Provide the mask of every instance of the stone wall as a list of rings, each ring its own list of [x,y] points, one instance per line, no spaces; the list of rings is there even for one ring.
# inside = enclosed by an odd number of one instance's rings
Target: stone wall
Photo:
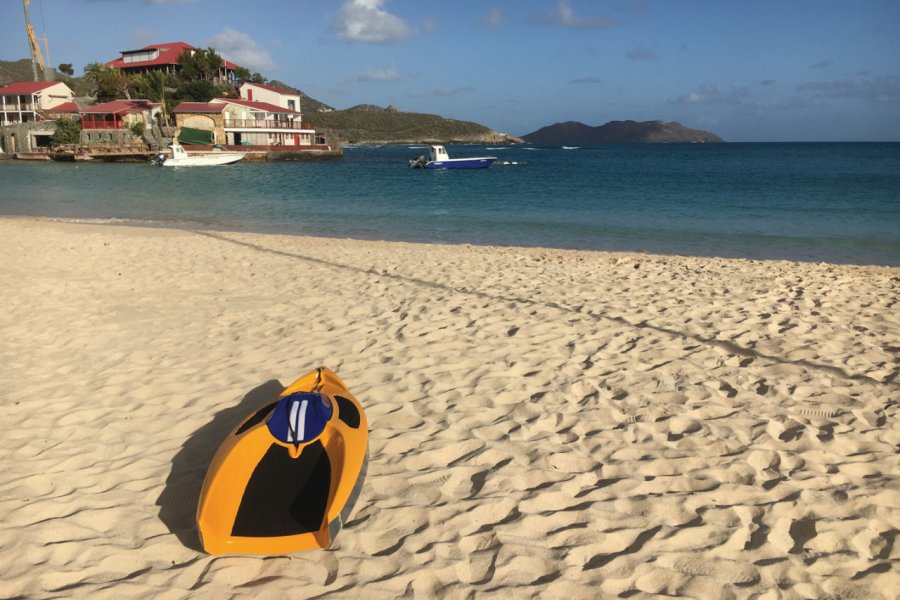
[[[80,141],[83,145],[96,144],[129,144],[142,140],[129,129],[89,129],[81,131]]]
[[[43,137],[50,137],[55,131],[55,121],[37,121],[8,125],[0,127],[0,154],[12,155],[18,152],[36,152],[42,150],[36,142],[36,136]]]

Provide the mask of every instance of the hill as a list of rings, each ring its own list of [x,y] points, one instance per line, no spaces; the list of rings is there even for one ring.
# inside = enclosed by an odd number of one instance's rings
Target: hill
[[[372,105],[359,105],[349,109],[312,113],[304,109],[304,115],[313,121],[317,129],[334,131],[343,141],[354,143],[428,143],[432,142],[481,143],[517,143],[522,141],[518,138],[497,132],[473,122],[442,118],[438,115],[404,112],[392,107],[384,108]]]
[[[266,85],[294,93],[300,96],[301,100],[301,108],[304,113],[309,114],[315,112],[325,112],[334,110],[332,107],[311,97],[301,90],[278,80],[269,80]]]
[[[29,81],[33,81],[33,74],[32,63],[30,59],[23,59],[16,61],[0,61],[0,86],[4,86],[14,82]]]
[[[33,73],[31,59],[21,59],[16,61],[4,61],[0,60],[0,86],[5,86],[11,83],[18,82],[28,82],[33,81]],[[78,77],[70,78],[61,73],[57,70],[55,73],[55,81],[66,83],[73,91],[77,97],[87,96],[90,89],[90,83],[83,77]]]
[[[560,144],[581,145],[603,143],[672,143],[685,142],[718,143],[724,141],[718,136],[710,132],[687,128],[676,122],[651,121],[641,122],[627,120],[625,121],[612,121],[600,126],[595,127],[572,121],[552,125],[523,136],[524,140],[530,143],[555,145]]]

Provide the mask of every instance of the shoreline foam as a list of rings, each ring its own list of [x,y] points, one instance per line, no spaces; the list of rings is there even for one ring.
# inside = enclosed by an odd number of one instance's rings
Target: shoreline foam
[[[798,258],[736,256],[653,251],[653,250],[610,249],[583,247],[560,247],[537,245],[518,245],[461,241],[420,241],[397,238],[354,237],[346,234],[306,233],[288,228],[281,230],[253,227],[250,223],[243,227],[236,223],[186,221],[182,220],[160,220],[111,217],[76,217],[33,215],[0,214],[0,221],[12,221],[64,223],[83,225],[109,225],[139,228],[168,229],[177,231],[246,234],[265,236],[338,240],[366,243],[389,243],[431,246],[518,250],[545,252],[580,253],[658,258],[742,261],[753,263],[770,262],[795,264],[826,265],[881,269],[899,269],[900,265],[889,262],[871,263]]]
[[[260,596],[281,596],[303,585],[304,593],[393,597],[409,593],[453,597],[492,591],[509,597],[679,596],[740,598],[763,595],[888,597],[900,584],[896,539],[900,519],[898,381],[900,269],[893,268],[504,247],[451,246],[0,219],[0,283],[6,291],[0,364],[9,429],[0,443],[0,555],[7,595],[31,597],[64,596],[221,597],[245,586]],[[332,550],[277,558],[205,556],[197,551],[192,512],[209,457],[236,421],[303,371],[322,364],[337,370],[366,408],[371,427],[369,476],[356,512]]]

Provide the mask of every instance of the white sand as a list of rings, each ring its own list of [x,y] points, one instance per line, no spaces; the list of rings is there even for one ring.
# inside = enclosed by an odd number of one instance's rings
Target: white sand
[[[647,598],[659,594],[700,598],[895,598],[900,587],[900,452],[900,305],[900,269],[507,248],[455,247],[226,233],[206,233],[0,219],[2,435],[0,442],[0,597],[280,598],[325,595],[354,598],[436,597]],[[210,557],[198,550],[193,515],[208,460],[231,426],[295,378],[322,364],[337,371],[366,408],[371,430],[369,475],[355,514],[333,549],[280,557]]]

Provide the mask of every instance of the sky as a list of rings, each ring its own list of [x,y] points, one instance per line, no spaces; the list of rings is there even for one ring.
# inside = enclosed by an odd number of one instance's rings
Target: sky
[[[38,36],[47,35],[51,64],[72,63],[79,75],[87,63],[116,59],[121,51],[178,40],[200,47],[213,46],[221,55],[270,79],[280,80],[337,109],[368,103],[476,122],[501,132],[523,135],[557,122],[576,121],[595,126],[613,120],[664,120],[714,132],[728,141],[900,141],[900,0],[163,0],[31,0],[30,15]],[[8,10],[20,0],[2,0],[5,10],[0,25],[0,61],[30,57],[22,10]]]

